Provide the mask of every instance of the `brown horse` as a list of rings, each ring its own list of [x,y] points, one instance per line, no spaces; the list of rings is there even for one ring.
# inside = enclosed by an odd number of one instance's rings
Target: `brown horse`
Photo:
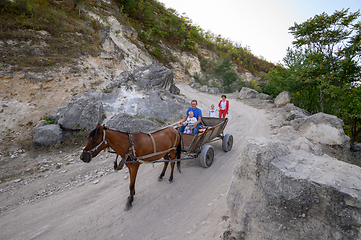
[[[116,160],[113,167],[117,170],[121,170],[125,162],[129,170],[130,178],[130,186],[129,184],[130,194],[126,203],[126,211],[132,207],[133,197],[135,193],[135,183],[138,169],[141,163],[155,161],[163,158],[166,160],[171,160],[180,159],[181,151],[180,136],[177,130],[172,127],[168,127],[149,134],[139,132],[135,133],[126,133],[114,130],[108,129],[104,126],[98,124],[94,130],[90,134],[88,138],[88,142],[80,158],[83,161],[88,163],[104,149],[108,147],[112,148],[116,153],[122,157],[121,161],[118,166]],[[161,181],[166,171],[169,161],[165,160],[163,170],[157,180]],[[173,182],[173,176],[175,161],[171,161],[171,172],[169,182]],[[177,161],[177,167],[180,173],[180,161]]]

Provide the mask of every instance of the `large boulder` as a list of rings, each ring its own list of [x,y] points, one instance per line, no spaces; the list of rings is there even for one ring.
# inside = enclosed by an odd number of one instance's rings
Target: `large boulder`
[[[278,107],[286,105],[288,103],[290,103],[290,93],[285,91],[284,91],[277,95],[277,96],[274,100],[274,104]]]
[[[152,90],[161,88],[169,91],[174,94],[179,94],[180,90],[174,85],[173,80],[173,72],[169,69],[163,66],[156,64],[152,64],[136,69],[133,73],[129,72],[123,72],[112,81],[105,86],[105,89],[112,89],[117,87],[126,86],[128,87],[132,85],[136,86],[140,90]]]
[[[46,125],[35,128],[35,134],[33,140],[34,143],[38,145],[49,146],[60,144],[62,140],[63,134],[61,127],[57,124],[49,124],[51,125]]]
[[[277,135],[269,139],[262,138],[250,140],[239,158],[233,177],[232,183],[227,195],[232,221],[232,229],[239,234],[238,239],[351,239],[361,239],[360,227],[361,223],[361,168],[332,158],[321,152],[319,148],[298,133],[291,127],[283,127]]]
[[[112,81],[105,86],[105,89],[108,89],[119,88],[119,87],[128,85],[130,83],[135,81],[134,76],[131,72],[125,71],[119,75]]]
[[[258,96],[258,92],[255,90],[250,88],[244,87],[243,86],[239,94],[239,98],[242,100],[252,98],[256,98]]]
[[[170,89],[173,83],[173,71],[163,66],[156,64],[152,64],[136,69],[133,73],[136,83],[141,89],[162,88],[168,90]]]
[[[123,106],[122,111],[128,113],[144,117],[155,119],[161,122],[178,119],[184,116],[187,108],[190,104],[180,97],[176,96],[165,90],[156,90],[152,91],[149,91],[144,97],[140,98],[133,98],[127,100],[127,104]]]
[[[211,94],[219,94],[220,93],[219,88],[215,87],[210,87],[208,92]]]
[[[333,115],[322,113],[318,113],[307,117],[299,118],[291,121],[291,126],[305,137],[313,142],[322,144],[331,145],[338,145],[347,148],[351,145],[349,144],[350,138],[344,133],[343,126],[344,124],[342,120]]]
[[[146,119],[139,119],[138,117],[134,116],[124,113],[113,116],[106,124],[106,127],[119,131],[132,133],[133,132],[144,132],[146,133],[155,131],[159,128],[157,124],[150,120]]]
[[[291,103],[287,103],[285,106],[285,107],[289,112],[286,118],[286,121],[291,121],[300,118],[302,118],[310,116],[311,114],[305,110],[301,108],[294,106],[295,105]]]
[[[74,130],[81,129],[85,129],[92,130],[96,124],[101,122],[103,114],[103,108],[102,103],[95,98],[91,96],[89,97],[85,96],[78,99],[74,98],[67,105],[63,107],[58,109],[55,113],[51,114],[50,117],[55,118],[57,123],[64,129]]]
[[[105,124],[111,117],[120,113],[127,113],[131,115],[135,115],[142,118],[147,118],[155,120],[161,123],[161,122],[172,121],[183,117],[189,104],[184,99],[177,95],[175,95],[164,89],[149,89],[149,91],[143,91],[139,92],[122,88],[118,88],[108,93],[102,93],[94,90],[94,91],[85,92],[84,97],[91,98],[95,98],[103,104],[104,114],[107,117],[103,120]]]
[[[238,98],[240,98],[242,100],[250,99],[252,98],[256,98],[262,100],[272,100],[272,97],[266,94],[257,92],[256,90],[250,88],[244,87],[242,87],[241,91],[239,93]]]

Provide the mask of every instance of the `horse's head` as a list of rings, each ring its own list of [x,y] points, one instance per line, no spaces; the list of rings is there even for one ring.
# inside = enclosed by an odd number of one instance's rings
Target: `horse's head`
[[[81,153],[80,159],[85,162],[88,163],[92,160],[92,158],[97,156],[107,145],[107,141],[105,139],[105,126],[100,126],[98,123],[96,127],[89,135],[88,140],[86,147],[83,150],[82,155]]]

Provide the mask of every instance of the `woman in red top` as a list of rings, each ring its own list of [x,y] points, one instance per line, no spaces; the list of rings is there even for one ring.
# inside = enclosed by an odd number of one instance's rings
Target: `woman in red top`
[[[219,103],[218,105],[219,109],[219,118],[225,118],[228,113],[229,107],[229,102],[230,101],[226,100],[226,95],[222,95],[221,97],[222,99]]]

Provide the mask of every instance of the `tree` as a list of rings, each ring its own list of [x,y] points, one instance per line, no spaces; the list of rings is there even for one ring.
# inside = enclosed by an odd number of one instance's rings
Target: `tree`
[[[232,89],[232,84],[238,80],[237,74],[235,72],[232,68],[232,62],[228,60],[224,60],[224,61],[215,67],[215,74],[219,77],[217,78],[222,79],[222,84],[224,88],[225,92],[232,92],[235,90],[239,90],[237,89]]]
[[[293,43],[294,48],[287,51],[287,55],[284,60],[288,69],[288,75],[284,78],[294,82],[288,87],[292,94],[292,98],[298,100],[298,105],[312,112],[317,112],[321,111],[338,116],[345,122],[346,126],[352,126],[350,131],[352,144],[361,130],[360,87],[356,84],[361,78],[361,23],[353,23],[360,15],[360,10],[353,13],[348,13],[349,9],[343,10],[330,14],[323,13],[307,20],[301,24],[296,24],[289,28],[295,39]]]

